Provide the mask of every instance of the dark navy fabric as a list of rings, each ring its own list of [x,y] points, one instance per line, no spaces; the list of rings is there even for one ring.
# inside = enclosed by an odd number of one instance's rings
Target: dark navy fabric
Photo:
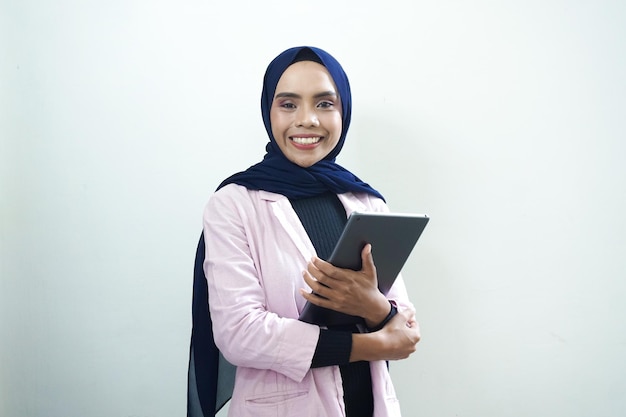
[[[194,268],[192,307],[192,330],[188,376],[188,390],[187,417],[203,417],[214,416],[225,404],[231,398],[234,385],[235,367],[224,359],[214,342],[208,299],[208,288],[203,268],[205,256],[205,246],[204,235],[202,232],[197,247]]]

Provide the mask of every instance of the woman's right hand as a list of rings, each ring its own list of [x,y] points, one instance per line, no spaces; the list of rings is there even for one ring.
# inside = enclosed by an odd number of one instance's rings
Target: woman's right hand
[[[385,350],[389,352],[386,356],[386,360],[393,360],[404,359],[416,351],[416,344],[420,341],[421,337],[420,329],[413,312],[409,310],[397,313],[381,330],[375,333],[380,333],[381,338],[389,345]]]
[[[414,312],[409,310],[405,310],[396,314],[382,329],[374,333],[362,334],[354,334],[352,350],[350,358],[351,362],[363,360],[367,361],[382,360],[397,360],[406,358],[416,351],[416,346],[421,337],[419,325],[415,319]]]

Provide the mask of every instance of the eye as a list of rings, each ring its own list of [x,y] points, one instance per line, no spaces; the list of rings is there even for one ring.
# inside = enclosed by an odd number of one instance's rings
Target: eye
[[[281,102],[280,104],[279,102],[279,107],[286,109],[290,109],[288,110],[294,109],[296,108],[295,104],[291,102]]]
[[[328,101],[327,100],[323,101],[322,100],[319,104],[318,102],[318,107],[325,109],[334,107],[334,103],[332,101]]]

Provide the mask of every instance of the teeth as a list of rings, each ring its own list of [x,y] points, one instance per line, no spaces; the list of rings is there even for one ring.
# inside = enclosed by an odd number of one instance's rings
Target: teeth
[[[314,144],[320,141],[322,137],[308,137],[304,138],[298,137],[292,137],[291,139],[295,142],[299,144],[306,145]]]

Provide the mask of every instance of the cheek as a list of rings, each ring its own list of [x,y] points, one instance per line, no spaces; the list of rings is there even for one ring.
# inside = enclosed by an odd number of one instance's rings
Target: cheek
[[[289,126],[290,122],[293,117],[290,113],[278,110],[272,110],[270,113],[270,124],[272,125],[272,129],[276,129],[280,130],[285,128]]]
[[[272,132],[275,138],[277,138],[281,135],[282,131],[282,126],[283,124],[280,115],[275,112],[272,111],[270,114],[270,123]]]
[[[332,130],[333,135],[336,136],[335,140],[338,140],[341,134],[342,128],[342,119],[340,114],[334,114],[332,118],[328,121],[329,125],[329,130]]]

